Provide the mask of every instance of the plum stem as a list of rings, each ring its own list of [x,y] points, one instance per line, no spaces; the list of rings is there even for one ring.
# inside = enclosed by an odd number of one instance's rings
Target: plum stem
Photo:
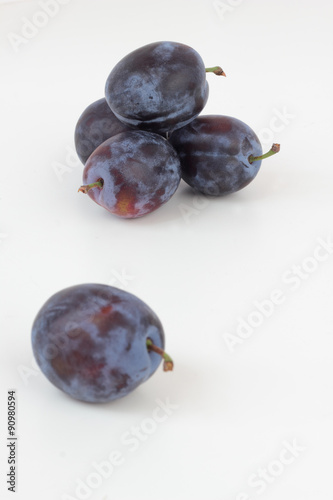
[[[95,187],[102,188],[104,184],[104,183],[103,179],[99,179],[99,180],[93,183],[86,185],[82,185],[78,190],[78,192],[83,192],[81,193],[87,194],[90,189],[97,188]]]
[[[222,68],[219,66],[214,66],[216,67],[205,68],[206,73],[209,72],[211,72],[215,74],[216,75],[221,76],[225,76],[226,78],[226,75]]]
[[[150,338],[146,338],[146,344],[148,351],[152,351],[158,354],[164,359],[163,368],[164,371],[172,371],[174,365],[173,361],[169,355],[162,349],[155,345]]]
[[[252,155],[251,154],[248,158],[249,163],[251,164],[255,161],[257,161],[262,160],[271,156],[279,152],[280,150],[280,144],[273,144],[270,150],[266,153],[260,156],[255,157]]]

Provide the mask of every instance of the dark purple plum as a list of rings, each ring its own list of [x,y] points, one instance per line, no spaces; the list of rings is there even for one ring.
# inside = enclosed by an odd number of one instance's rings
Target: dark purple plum
[[[203,110],[208,98],[208,84],[206,80],[206,71],[211,71],[220,75],[225,75],[220,67],[206,69],[201,57],[193,48],[180,43],[168,41],[159,41],[139,48],[130,53],[118,62],[111,72],[106,82],[105,93],[106,99],[113,112],[123,123],[143,129],[159,133],[170,132],[185,125],[195,118]]]
[[[270,152],[262,156],[262,148],[258,138],[250,127],[238,119],[229,116],[215,115],[204,115],[197,118],[185,127],[174,132],[170,138],[170,142],[178,153],[181,163],[182,179],[197,191],[206,195],[221,196],[235,192],[247,186],[255,177],[259,171],[262,159],[275,153],[280,147],[275,144]]]
[[[32,345],[35,358],[42,372],[53,385],[76,399],[92,403],[104,403],[127,395],[150,377],[157,370],[163,356],[165,371],[172,369],[172,360],[163,352],[165,339],[162,324],[154,312],[139,298],[127,292],[114,287],[100,284],[82,284],[67,288],[53,295],[41,308],[34,321],[32,331]]]
[[[87,194],[98,204],[117,216],[125,218],[136,218],[152,212],[168,201],[175,192],[181,179],[179,158],[173,148],[166,139],[159,135],[144,131],[137,130],[121,133],[109,139],[100,145],[89,158],[85,166],[83,174],[83,186],[78,190]]]
[[[133,129],[120,121],[118,119],[111,110],[106,101],[105,98],[101,98],[88,106],[81,115],[77,123],[74,136],[76,151],[82,163],[85,164],[87,160],[94,150],[107,139],[119,133]]]

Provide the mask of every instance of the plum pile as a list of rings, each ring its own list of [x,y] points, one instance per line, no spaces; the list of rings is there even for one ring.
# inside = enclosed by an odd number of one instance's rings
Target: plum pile
[[[136,218],[152,212],[169,200],[176,191],[181,178],[196,191],[206,195],[219,196],[230,194],[243,188],[253,180],[261,167],[261,160],[279,151],[280,145],[273,144],[272,149],[264,155],[258,138],[252,129],[237,118],[221,115],[200,115],[208,99],[209,87],[205,74],[210,72],[225,76],[221,66],[206,68],[201,57],[192,47],[176,42],[162,41],[146,45],[135,50],[119,61],[108,76],[105,87],[105,97],[88,106],[79,119],[75,131],[75,144],[78,155],[84,165],[83,184],[78,190],[87,194],[97,203],[115,215],[125,218]]]
[[[226,75],[220,66],[206,68],[200,55],[193,48],[177,42],[161,41],[143,46],[131,52],[117,63],[107,78],[105,86],[105,97],[91,104],[81,115],[75,128],[75,144],[78,156],[84,165],[83,184],[78,191],[88,194],[97,203],[115,215],[125,218],[136,218],[152,212],[169,200],[176,191],[181,178],[196,191],[205,195],[220,196],[234,193],[249,184],[257,174],[261,165],[261,160],[279,151],[280,145],[273,144],[272,149],[264,155],[258,138],[252,129],[237,118],[221,115],[200,115],[208,99],[209,87],[205,74]]]

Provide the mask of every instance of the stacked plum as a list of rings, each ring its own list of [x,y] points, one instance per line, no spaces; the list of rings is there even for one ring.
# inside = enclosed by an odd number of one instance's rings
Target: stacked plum
[[[108,76],[105,87],[105,97],[88,106],[79,119],[75,131],[75,144],[78,155],[84,165],[83,184],[78,190],[86,193],[97,203],[115,215],[125,218],[136,218],[152,212],[168,201],[178,189],[181,178],[197,191],[207,195],[221,196],[241,189],[251,182],[258,173],[262,159],[279,151],[279,145],[274,144],[271,151],[263,155],[259,140],[251,128],[238,119],[221,115],[200,116],[208,98],[209,90],[206,73],[226,76],[221,67],[206,68],[201,57],[193,48],[177,42],[163,41],[149,44],[135,50],[119,61]]]

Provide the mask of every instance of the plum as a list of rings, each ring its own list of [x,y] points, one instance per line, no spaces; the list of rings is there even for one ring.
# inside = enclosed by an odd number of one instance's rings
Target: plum
[[[163,357],[165,371],[172,369],[172,360],[164,351],[165,338],[162,325],[156,314],[138,297],[125,291],[108,285],[90,283],[77,285],[61,290],[48,299],[37,314],[32,327],[32,347],[35,358],[42,372],[52,384],[75,399],[92,403],[104,403],[127,395],[150,377],[156,371]]]
[[[160,41],[148,44],[133,51],[120,60],[112,70],[107,79],[105,89],[105,97],[110,107],[119,120],[129,125],[158,133],[168,133],[187,124],[201,112],[207,102],[209,89],[206,79],[206,72],[213,72],[219,75],[226,75],[220,67],[206,68],[200,55],[193,48],[181,43],[169,41]]]
[[[121,132],[132,129],[120,121],[111,110],[104,97],[90,104],[83,112],[76,125],[75,129],[74,138],[76,151],[82,163],[85,164],[88,158],[99,145],[109,138]]]
[[[278,152],[280,148],[279,144],[274,144],[271,150],[262,156],[262,148],[259,140],[254,131],[246,124],[237,118],[221,115],[201,115],[186,126],[174,132],[170,138],[170,142],[178,153],[180,159],[182,176],[183,180],[197,191],[205,195],[220,196],[236,192],[249,184],[256,177],[261,165],[261,160]]]
[[[83,174],[83,181],[84,185],[79,188],[80,192],[86,193],[98,204],[117,216],[124,218],[137,218],[154,211],[169,200],[175,192],[181,180],[180,167],[180,162],[176,152],[166,139],[159,135],[145,131],[136,130],[120,133],[101,144],[90,156],[85,166]]]

